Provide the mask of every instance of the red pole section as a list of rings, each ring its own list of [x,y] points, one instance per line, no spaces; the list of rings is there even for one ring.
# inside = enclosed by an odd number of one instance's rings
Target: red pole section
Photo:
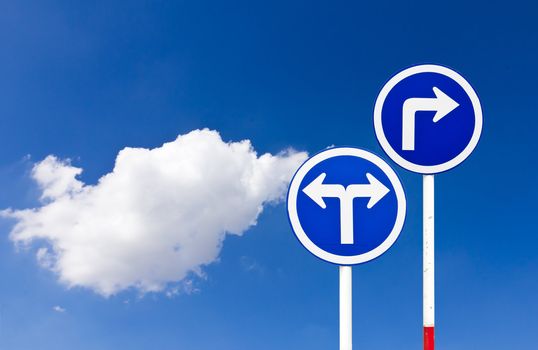
[[[434,327],[424,327],[424,350],[434,350]]]

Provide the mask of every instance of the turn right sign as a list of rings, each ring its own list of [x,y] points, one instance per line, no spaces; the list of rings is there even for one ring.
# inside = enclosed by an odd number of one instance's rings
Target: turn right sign
[[[405,169],[422,174],[434,174],[448,170],[456,166],[466,159],[477,145],[482,129],[482,109],[477,95],[472,87],[461,75],[446,67],[435,65],[420,65],[406,69],[392,77],[381,90],[376,101],[374,111],[374,127],[377,138],[381,146],[390,158]]]

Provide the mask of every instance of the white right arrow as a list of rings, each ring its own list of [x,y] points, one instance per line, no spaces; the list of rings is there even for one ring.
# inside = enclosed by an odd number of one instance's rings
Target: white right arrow
[[[410,98],[405,101],[403,105],[402,120],[402,150],[415,150],[415,114],[419,111],[436,111],[432,121],[436,123],[460,105],[437,87],[433,87],[433,91],[436,97],[434,98]]]
[[[323,198],[339,198],[340,202],[341,243],[342,244],[354,244],[353,231],[353,199],[360,197],[365,197],[370,198],[367,204],[367,208],[370,209],[386,195],[390,191],[387,187],[371,174],[367,172],[366,176],[369,182],[368,184],[352,184],[345,187],[339,184],[323,184],[326,174],[322,173],[302,190],[303,192],[322,208],[326,209],[326,204]]]

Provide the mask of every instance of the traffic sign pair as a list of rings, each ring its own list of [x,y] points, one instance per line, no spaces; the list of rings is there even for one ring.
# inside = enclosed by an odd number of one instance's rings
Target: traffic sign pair
[[[395,242],[403,227],[406,210],[406,201],[403,186],[393,169],[381,158],[365,150],[349,147],[338,147],[325,150],[311,157],[297,171],[290,184],[287,203],[290,223],[299,241],[314,255],[324,260],[340,265],[352,265],[367,262],[381,255]],[[448,68],[435,65],[422,65],[409,68],[397,74],[388,81],[380,92],[374,107],[374,127],[377,138],[383,150],[395,163],[408,170],[423,174],[434,174],[451,169],[467,158],[478,143],[482,127],[482,113],[480,103],[474,90],[462,76]]]
[[[351,265],[368,262],[386,252],[396,241],[403,227],[406,214],[406,198],[402,184],[394,170],[380,157],[365,150],[351,147],[338,147],[325,150],[311,157],[297,171],[290,184],[287,201],[289,219],[296,237],[307,250],[319,258],[340,266],[340,350],[351,350]],[[482,110],[477,94],[463,77],[451,69],[436,65],[421,65],[406,69],[392,77],[383,87],[375,103],[373,117],[375,134],[383,150],[395,163],[408,170],[424,175],[424,349],[433,350],[434,344],[433,328],[434,322],[434,200],[433,175],[453,168],[465,160],[477,145],[482,129]]]

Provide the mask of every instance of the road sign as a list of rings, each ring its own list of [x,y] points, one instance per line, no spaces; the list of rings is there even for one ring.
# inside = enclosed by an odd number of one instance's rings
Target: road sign
[[[434,350],[435,301],[434,220],[434,174],[448,170],[456,166],[466,159],[477,145],[481,134],[483,119],[480,102],[471,85],[459,74],[448,68],[435,65],[421,65],[406,69],[392,77],[381,90],[374,107],[374,129],[380,144],[389,157],[405,169],[424,174],[423,179],[423,318],[424,350]]]
[[[374,113],[374,126],[376,135],[381,146],[390,158],[405,169],[422,174],[434,174],[448,170],[456,166],[466,159],[477,145],[482,129],[482,109],[477,95],[469,83],[460,75],[451,69],[436,65],[420,65],[406,69],[392,77],[381,90],[375,104]]]
[[[402,185],[397,175],[388,164],[376,155],[358,148],[342,147],[325,150],[308,159],[297,171],[290,184],[287,203],[290,222],[296,236],[306,249],[316,256],[326,261],[340,265],[352,265],[366,262],[383,254],[397,239],[403,226],[406,212],[406,200]]]

